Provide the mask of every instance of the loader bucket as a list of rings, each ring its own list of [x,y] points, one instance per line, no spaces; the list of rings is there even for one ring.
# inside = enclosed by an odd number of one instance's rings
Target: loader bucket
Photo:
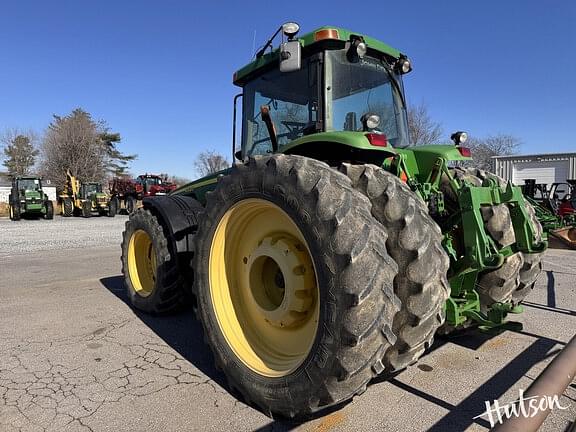
[[[550,235],[559,240],[571,248],[576,249],[576,227],[566,227],[564,228],[557,229],[549,232]]]

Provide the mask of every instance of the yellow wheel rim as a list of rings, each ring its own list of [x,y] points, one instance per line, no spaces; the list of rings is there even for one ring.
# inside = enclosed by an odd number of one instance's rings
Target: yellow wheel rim
[[[10,216],[11,219],[13,219],[14,215],[13,211],[13,207],[11,206],[9,206]]]
[[[307,243],[299,229],[292,220],[281,208],[270,202],[259,199],[247,199],[236,204],[225,213],[217,226],[210,249],[209,268],[209,280],[212,305],[220,328],[228,344],[238,358],[248,367],[258,374],[269,377],[279,377],[288,375],[304,362],[310,351],[317,332],[319,316],[319,291],[313,263]]]
[[[141,297],[146,297],[153,293],[156,281],[156,269],[157,265],[156,256],[156,252],[151,239],[147,232],[143,230],[136,230],[130,238],[128,248],[128,267],[130,280],[135,290]]]

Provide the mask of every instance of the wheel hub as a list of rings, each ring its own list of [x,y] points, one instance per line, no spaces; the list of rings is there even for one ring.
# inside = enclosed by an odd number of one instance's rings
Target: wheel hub
[[[156,252],[150,236],[143,230],[139,229],[134,232],[130,238],[128,248],[128,267],[130,279],[135,290],[140,296],[145,297],[149,296],[154,290],[156,279]]]
[[[273,377],[287,376],[304,362],[314,342],[318,328],[320,309],[320,294],[313,260],[306,240],[292,218],[278,206],[263,199],[249,198],[236,203],[225,212],[215,230],[210,249],[209,271],[210,299],[220,329],[229,346],[235,354],[246,366],[262,376]]]
[[[245,257],[243,261],[247,269],[246,273],[249,279],[252,297],[256,307],[267,322],[276,327],[294,327],[307,318],[312,310],[313,299],[311,291],[314,286],[314,275],[312,265],[303,245],[294,239],[282,236],[265,237],[252,252],[249,257]]]

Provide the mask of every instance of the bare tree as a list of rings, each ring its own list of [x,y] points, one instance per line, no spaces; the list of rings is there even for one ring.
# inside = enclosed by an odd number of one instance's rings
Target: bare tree
[[[192,179],[185,177],[178,176],[174,175],[169,175],[171,176],[166,176],[168,177],[168,181],[177,185],[178,186],[182,186],[189,183],[193,181]]]
[[[0,146],[6,146],[12,143],[14,139],[19,135],[27,136],[35,146],[39,140],[37,133],[33,129],[28,129],[24,130],[19,128],[5,128],[0,134]]]
[[[443,135],[443,129],[440,123],[433,121],[430,117],[426,103],[420,103],[419,105],[413,106],[409,106],[407,111],[409,135],[411,144],[415,145],[438,144]]]
[[[95,181],[104,182],[108,173],[116,171],[125,166],[117,162],[131,160],[136,156],[124,156],[116,149],[116,143],[120,141],[119,134],[110,133],[103,121],[97,122],[93,120],[90,114],[78,108],[68,115],[63,117],[55,115],[45,134],[42,146],[42,173],[52,179],[58,188],[62,188],[65,182],[65,175],[67,168],[83,182]]]
[[[511,135],[505,134],[499,134],[497,135],[493,135],[482,138],[478,138],[470,137],[463,146],[470,148],[473,158],[473,162],[469,165],[482,169],[491,171],[493,168],[493,156],[516,154],[521,144],[520,139]]]
[[[200,153],[194,162],[196,170],[200,176],[204,176],[215,173],[229,167],[229,163],[225,157],[217,152],[212,150],[208,150]]]
[[[37,140],[37,136],[33,131],[21,132],[17,129],[7,129],[0,137],[0,141],[4,146],[3,151],[5,159],[3,163],[7,170],[7,174],[11,176],[21,176],[30,174],[35,164],[36,158],[39,152],[36,146]]]

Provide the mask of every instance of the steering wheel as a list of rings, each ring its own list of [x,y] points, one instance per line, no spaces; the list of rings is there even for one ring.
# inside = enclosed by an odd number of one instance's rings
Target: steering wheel
[[[306,123],[294,121],[289,121],[285,120],[280,123],[288,129],[288,132],[281,135],[286,136],[292,140],[298,138],[304,131],[309,125],[311,123]]]

